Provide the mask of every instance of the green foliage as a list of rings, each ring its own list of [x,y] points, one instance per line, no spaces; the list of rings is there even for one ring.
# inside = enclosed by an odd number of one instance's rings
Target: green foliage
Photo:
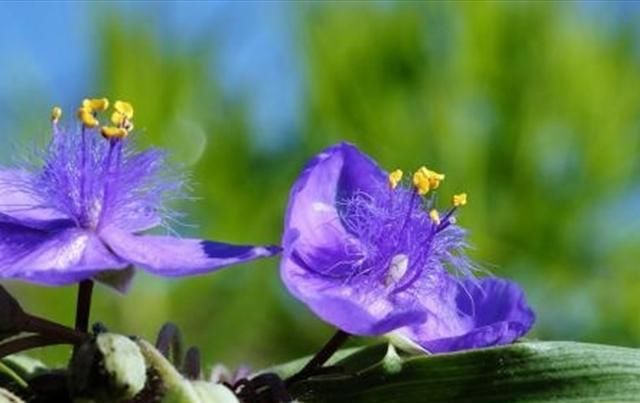
[[[305,402],[347,402],[351,403],[368,402],[386,403],[397,402],[541,402],[592,401],[601,400],[621,402],[626,401],[636,401],[640,391],[640,352],[635,349],[569,342],[527,342],[503,347],[431,356],[400,358],[392,348],[386,352],[378,346],[360,351],[334,365],[348,367],[347,373],[321,376],[295,385],[291,391],[296,398]],[[371,366],[371,360],[378,360]]]
[[[329,402],[333,403],[450,402],[495,402],[636,401],[640,391],[640,350],[635,349],[574,342],[524,342],[501,347],[435,355],[402,355],[390,345],[382,344],[369,347],[340,350],[331,360],[323,374],[314,376],[290,385],[289,391],[295,400],[311,403]],[[132,341],[120,335],[100,334],[111,345],[130,343],[126,348],[104,349],[105,342],[84,344],[78,357],[90,358],[84,378],[73,372],[78,369],[78,359],[74,359],[71,372],[45,370],[39,362],[35,364],[24,357],[14,357],[0,361],[0,399],[7,393],[15,393],[22,397],[43,398],[37,387],[37,376],[48,376],[52,386],[56,378],[60,389],[82,390],[85,401],[106,402],[118,401],[134,403],[160,400],[165,403],[235,403],[239,401],[227,387],[206,379],[188,379],[152,345],[143,340]],[[283,380],[295,374],[309,357],[263,371],[276,374]],[[135,393],[122,398],[122,380],[139,380],[141,373],[144,386],[135,387]],[[85,354],[96,346],[102,352],[98,355]],[[146,377],[137,367],[139,359],[146,368]],[[262,397],[270,396],[268,390]],[[91,388],[85,388],[88,380]]]

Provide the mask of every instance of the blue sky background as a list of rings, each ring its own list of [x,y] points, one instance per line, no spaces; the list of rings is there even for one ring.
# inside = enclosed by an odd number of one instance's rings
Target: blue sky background
[[[12,2],[0,4],[0,15],[8,16],[0,26],[0,60],[4,61],[0,75],[0,137],[11,138],[21,120],[17,109],[29,104],[47,109],[50,104],[72,105],[76,100],[92,94],[91,89],[96,87],[90,80],[96,59],[97,29],[94,19],[112,8],[121,9],[123,15],[145,15],[158,37],[188,44],[202,35],[209,35],[216,57],[211,62],[211,69],[219,78],[226,97],[240,97],[248,103],[258,144],[264,147],[275,147],[295,131],[298,125],[303,98],[302,69],[296,54],[295,31],[295,10],[286,3],[168,2],[120,2],[95,4],[76,2]],[[46,94],[47,100],[29,100],[29,94]]]
[[[0,156],[5,157],[13,152],[13,145],[18,144],[24,116],[20,108],[32,108],[48,112],[51,105],[74,105],[78,99],[93,95],[97,84],[92,82],[99,42],[96,18],[116,8],[122,16],[132,15],[130,23],[139,23],[142,14],[155,34],[165,41],[175,41],[187,47],[205,35],[211,38],[210,45],[215,56],[210,63],[211,73],[217,77],[226,97],[241,99],[248,104],[255,142],[260,148],[275,149],[295,137],[303,119],[305,94],[304,67],[296,34],[301,8],[287,2],[193,2],[175,1],[153,2],[5,2],[0,4],[0,15],[6,16],[0,26],[0,60],[4,61],[0,74],[0,137],[7,146],[0,149]],[[619,23],[639,18],[640,2],[600,2],[584,1],[575,22],[583,25],[600,22],[599,26],[614,34]],[[607,244],[640,227],[639,219],[629,219],[629,213],[635,217],[640,216],[640,191],[636,189],[611,204],[628,206],[624,208],[599,207],[594,214],[602,219],[603,230],[615,227],[618,235],[612,234]],[[46,99],[33,99],[32,94],[44,95]],[[640,41],[634,47],[640,59]],[[634,26],[640,39],[640,23]],[[34,128],[42,128],[42,124],[35,124]],[[618,223],[610,226],[610,219]]]
[[[96,58],[97,29],[96,18],[114,8],[136,17],[131,23],[137,23],[140,15],[145,15],[158,37],[179,41],[187,45],[203,35],[209,35],[216,57],[211,63],[211,70],[218,76],[226,97],[240,97],[248,103],[258,145],[268,148],[275,148],[299,129],[304,100],[304,68],[296,39],[296,14],[303,9],[289,2],[206,2],[184,1],[142,2],[43,2],[11,1],[0,3],[0,15],[5,17],[0,25],[0,60],[4,61],[0,74],[0,137],[9,138],[16,130],[20,116],[16,109],[28,104],[43,107],[53,104],[71,105],[78,99],[90,94],[95,85],[89,82]],[[582,15],[578,16],[577,22],[588,24],[598,20],[613,33],[617,24],[622,21],[637,18],[640,2],[602,2],[586,1],[581,3]],[[28,98],[31,93],[47,94],[48,99],[35,101]],[[640,45],[636,45],[637,53],[640,58]],[[640,23],[636,27],[640,37]]]

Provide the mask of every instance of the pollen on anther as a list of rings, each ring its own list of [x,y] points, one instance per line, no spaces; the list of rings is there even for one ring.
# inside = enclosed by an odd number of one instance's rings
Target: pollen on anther
[[[428,193],[431,188],[430,182],[428,177],[424,173],[421,169],[413,173],[413,183],[417,190],[420,195],[424,195]]]
[[[467,204],[467,194],[465,193],[461,193],[453,196],[452,200],[453,206],[458,207],[463,206]]]
[[[388,178],[391,189],[395,189],[399,183],[402,179],[403,175],[403,171],[399,169],[397,169],[388,174]]]
[[[429,182],[430,188],[433,189],[437,189],[439,186],[441,181],[444,181],[446,175],[438,173],[427,168],[423,166],[419,169],[419,173],[420,171],[424,177],[426,177]]]
[[[109,106],[109,102],[107,98],[94,98],[90,99],[84,99],[81,106],[91,112],[102,112],[107,110]]]
[[[57,123],[61,117],[62,115],[62,110],[60,107],[56,106],[52,108],[51,115],[51,120],[53,123]]]
[[[86,107],[82,107],[78,109],[77,115],[81,122],[87,127],[91,128],[95,127],[99,125],[99,122],[89,109],[85,108]]]
[[[114,108],[117,112],[121,114],[127,119],[132,119],[134,114],[134,110],[131,104],[127,102],[118,100],[114,104]]]
[[[131,120],[133,118],[134,110],[130,103],[118,100],[114,103],[114,107],[115,111],[111,114],[111,120],[112,124],[119,127],[123,127],[128,130],[131,130],[133,127]]]
[[[439,213],[436,209],[432,209],[431,211],[430,209],[429,215],[432,221],[437,225],[439,225],[441,221]]]
[[[125,129],[120,127],[104,126],[101,129],[102,136],[109,139],[115,138],[116,139],[121,139],[127,136],[129,132]]]

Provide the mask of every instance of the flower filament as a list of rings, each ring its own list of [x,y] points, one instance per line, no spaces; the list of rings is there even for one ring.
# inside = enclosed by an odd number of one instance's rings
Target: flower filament
[[[110,105],[108,98],[88,98],[83,100],[77,111],[77,116],[82,126],[79,136],[65,136],[54,143],[55,155],[49,166],[56,168],[46,172],[52,182],[59,182],[71,187],[71,191],[60,198],[69,200],[66,206],[73,206],[70,212],[76,218],[79,225],[86,228],[97,228],[109,209],[118,208],[112,205],[122,191],[117,185],[120,180],[123,158],[123,139],[127,137],[132,127],[133,107],[129,102],[116,101],[113,106],[112,120],[117,120],[117,126],[101,126],[99,114],[107,111]],[[54,137],[61,133],[58,123],[63,111],[57,106],[51,110],[51,119],[54,126]],[[106,143],[95,136],[98,132],[109,142]],[[66,164],[55,163],[53,160],[66,160]]]
[[[435,273],[443,271],[451,249],[463,239],[463,230],[453,225],[446,235],[442,232],[454,224],[452,216],[457,207],[466,205],[466,193],[456,194],[452,199],[453,205],[442,217],[436,206],[435,191],[445,179],[445,175],[422,166],[412,174],[411,186],[404,186],[402,181],[403,173],[398,169],[389,173],[387,178],[391,193],[387,198],[382,195],[357,193],[343,203],[342,220],[349,232],[353,237],[344,263],[351,262],[352,271],[347,274],[347,281],[357,278],[382,284],[390,292],[401,292],[409,287],[422,276],[425,271]],[[335,267],[346,267],[342,264]]]

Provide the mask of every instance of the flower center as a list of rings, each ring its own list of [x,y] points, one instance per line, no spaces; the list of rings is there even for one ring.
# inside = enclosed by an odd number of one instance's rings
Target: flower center
[[[422,276],[425,271],[436,270],[444,270],[441,257],[447,253],[447,235],[443,232],[453,224],[453,214],[456,208],[466,203],[466,194],[454,195],[454,206],[442,216],[436,208],[435,190],[444,179],[443,175],[423,167],[413,173],[411,185],[402,182],[402,171],[396,170],[389,174],[389,188],[376,191],[374,195],[358,191],[348,199],[339,204],[342,221],[351,238],[344,243],[350,246],[346,251],[352,269],[348,274],[347,281],[356,278],[360,281],[373,282],[395,291],[405,289]]]
[[[51,167],[58,167],[58,170],[44,170],[51,183],[65,185],[72,208],[71,214],[77,219],[79,226],[89,229],[96,229],[109,210],[110,202],[114,198],[115,184],[118,180],[123,156],[123,147],[122,142],[133,128],[132,120],[134,111],[130,103],[117,100],[113,106],[114,111],[111,115],[111,125],[101,126],[99,132],[104,139],[97,138],[97,129],[100,125],[99,114],[108,110],[110,102],[105,98],[84,99],[77,111],[77,116],[81,124],[79,138],[67,138],[74,133],[62,133],[58,125],[63,110],[54,106],[51,116],[54,134],[51,158],[57,161],[49,161],[47,165]],[[60,160],[67,162],[63,165],[58,164]]]

